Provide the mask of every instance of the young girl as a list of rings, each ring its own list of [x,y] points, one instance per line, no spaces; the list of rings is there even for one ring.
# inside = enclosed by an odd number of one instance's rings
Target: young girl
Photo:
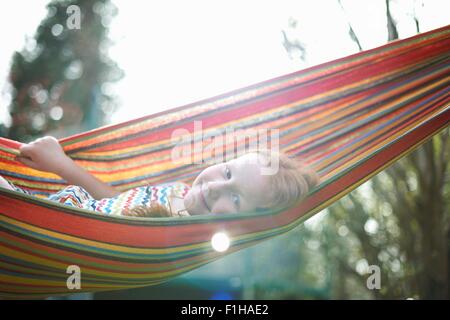
[[[306,196],[309,190],[318,183],[318,177],[316,173],[285,155],[266,150],[251,152],[230,161],[210,166],[201,172],[190,187],[183,183],[176,183],[157,186],[142,186],[121,193],[109,185],[99,180],[79,166],[65,154],[58,141],[52,137],[44,137],[21,147],[17,160],[32,168],[57,174],[68,182],[69,186],[54,194],[50,195],[47,199],[68,205],[107,214],[148,217],[181,216],[208,214],[224,214],[255,211],[265,209],[288,207]],[[278,171],[272,175],[261,175],[261,169],[265,166],[269,167],[274,159],[278,161]],[[28,192],[12,184],[0,176],[0,187],[27,193]]]

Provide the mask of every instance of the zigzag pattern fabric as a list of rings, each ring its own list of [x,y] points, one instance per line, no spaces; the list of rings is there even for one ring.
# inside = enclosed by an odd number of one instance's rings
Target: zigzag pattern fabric
[[[207,165],[200,162],[193,164],[171,161],[173,148],[185,142],[185,146],[225,133],[227,129],[279,129],[279,149],[301,159],[319,172],[321,182],[306,199],[290,209],[263,213],[244,213],[235,215],[195,216],[181,218],[138,218],[101,215],[9,190],[0,190],[0,295],[5,298],[41,297],[73,293],[66,285],[68,265],[78,265],[81,270],[81,291],[90,292],[121,289],[158,284],[236,251],[291,230],[412,150],[447,126],[449,122],[450,44],[450,26],[270,80],[206,100],[119,124],[108,126],[60,140],[65,152],[79,164],[101,179],[123,190],[145,185],[155,185],[177,181],[188,183]],[[0,138],[0,174],[18,186],[44,196],[64,188],[66,183],[54,175],[29,169],[14,160],[21,143]],[[231,240],[231,247],[224,253],[214,252],[210,240],[216,232],[226,232]],[[199,137],[192,134],[196,121],[201,121],[203,135]],[[171,140],[174,130],[183,133],[179,140]],[[201,156],[195,148],[190,157]],[[225,146],[231,150],[236,147],[233,142]]]
[[[94,199],[86,190],[79,186],[69,186],[58,192],[48,197],[47,199],[60,203],[74,207],[90,210],[103,214],[112,215],[121,215],[125,210],[140,206],[150,207],[151,202],[164,206],[170,212],[169,196],[173,196],[183,198],[189,190],[188,186],[182,183],[174,183],[158,186],[146,186],[138,187],[123,193],[115,197],[98,200]]]

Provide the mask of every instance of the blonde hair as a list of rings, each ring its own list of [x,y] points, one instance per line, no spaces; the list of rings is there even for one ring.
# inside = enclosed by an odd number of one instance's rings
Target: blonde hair
[[[149,206],[140,205],[129,209],[124,210],[121,214],[125,216],[140,217],[170,217],[173,215],[172,214],[167,208],[160,204],[156,203],[153,203]]]
[[[271,187],[271,194],[268,198],[268,202],[260,209],[269,209],[290,207],[307,196],[310,190],[319,183],[319,178],[316,172],[303,163],[284,154],[265,149],[258,149],[247,153],[255,153],[265,158],[265,166],[272,166],[275,157],[277,157],[278,165],[278,169],[276,173],[269,176]],[[143,217],[171,217],[175,215],[162,205],[153,202],[149,207],[143,205],[134,207],[121,213],[126,216]]]
[[[267,166],[271,166],[276,156],[278,163],[278,169],[276,173],[269,176],[271,187],[271,193],[266,204],[262,207],[266,209],[291,207],[296,203],[305,198],[312,188],[318,184],[320,179],[317,173],[311,168],[304,163],[285,154],[265,149],[252,151],[265,158]]]

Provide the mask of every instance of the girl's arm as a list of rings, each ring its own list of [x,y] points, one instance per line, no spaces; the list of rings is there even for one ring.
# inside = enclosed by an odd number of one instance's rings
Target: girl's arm
[[[54,173],[58,175],[68,182],[68,184],[77,185],[82,187],[96,199],[109,198],[121,194],[111,186],[101,181],[86,171],[65,154],[57,139],[50,137],[43,137],[29,144],[22,145],[20,149],[20,154],[16,159],[26,165],[34,169]]]

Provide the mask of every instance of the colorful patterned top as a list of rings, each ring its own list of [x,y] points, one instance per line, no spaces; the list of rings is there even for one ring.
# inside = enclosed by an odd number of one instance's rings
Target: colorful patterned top
[[[64,204],[70,206],[94,211],[110,215],[122,215],[123,211],[140,205],[149,206],[154,203],[162,205],[170,211],[169,199],[172,197],[184,198],[191,187],[183,183],[177,182],[177,183],[154,186],[145,186],[134,188],[122,193],[115,197],[96,200],[83,188],[79,186],[70,185],[56,193],[48,196],[49,200]],[[10,183],[14,190],[30,194],[30,193]]]

